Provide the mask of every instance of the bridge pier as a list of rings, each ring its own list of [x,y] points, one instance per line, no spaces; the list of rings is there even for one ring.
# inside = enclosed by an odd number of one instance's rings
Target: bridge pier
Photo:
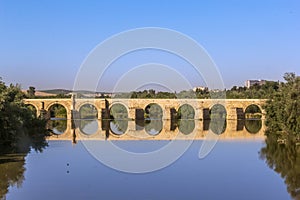
[[[98,119],[102,119],[102,109],[98,109],[97,112],[97,117]]]
[[[110,114],[109,109],[105,108],[102,108],[101,111],[101,116],[100,114],[101,118],[102,119],[106,119],[106,120],[110,119]]]
[[[234,119],[236,120],[226,120],[227,126],[227,131],[232,132],[233,132],[237,131],[238,121],[239,120]]]
[[[235,107],[228,107],[226,106],[227,115],[227,119],[237,120],[237,111]]]
[[[41,117],[41,110],[37,109],[39,110],[36,110],[36,116],[37,118]]]
[[[203,120],[203,109],[201,107],[197,107],[195,110],[195,114],[194,119],[199,120]]]
[[[131,106],[128,110],[128,119],[134,120],[136,117],[136,109],[132,107]]]
[[[245,119],[245,113],[243,108],[236,108],[237,119]]]
[[[170,120],[171,118],[171,108],[168,106],[166,106],[164,111],[162,112],[164,112],[163,119],[164,120]]]
[[[71,111],[71,118],[72,120],[76,119],[80,119],[80,115],[79,111],[78,111],[74,109],[72,110]]]
[[[71,110],[67,110],[67,118],[68,120],[72,120],[72,111]]]
[[[209,120],[210,118],[210,112],[209,108],[204,108],[202,109],[203,115],[203,120]]]

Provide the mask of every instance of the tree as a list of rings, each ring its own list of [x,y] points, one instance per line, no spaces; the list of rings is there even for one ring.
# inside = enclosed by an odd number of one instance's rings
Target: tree
[[[266,146],[262,148],[260,154],[262,159],[266,160],[269,167],[281,175],[287,185],[287,189],[293,198],[300,199],[300,132],[300,78],[293,73],[287,73],[283,76],[286,82],[280,84],[277,91],[272,94],[270,99],[265,106],[266,113],[266,122],[267,128],[265,133],[267,137],[265,141]],[[277,85],[275,84],[273,86],[276,90]]]
[[[296,77],[294,73],[287,73],[283,76],[287,83],[282,83],[279,87],[278,91],[272,94],[270,100],[266,103],[265,109],[267,113],[266,118],[266,124],[270,130],[283,131],[288,134],[300,134],[300,78]]]
[[[11,84],[7,86],[0,80],[0,144],[1,148],[0,150],[0,154],[4,152],[28,152],[31,146],[32,147],[39,151],[42,147],[46,145],[45,137],[47,133],[45,129],[45,121],[37,118],[35,114],[33,114],[31,110],[25,106],[22,100],[26,96],[21,90],[19,85],[15,85]]]
[[[35,87],[32,86],[31,85],[27,91],[27,94],[29,98],[34,98],[35,96]]]
[[[24,179],[25,166],[24,168],[25,158],[31,148],[37,151],[42,151],[47,145],[45,138],[47,136],[47,132],[45,128],[46,122],[37,118],[35,114],[33,114],[31,110],[24,105],[22,101],[25,95],[21,90],[19,85],[12,85],[6,86],[0,77],[0,151],[0,155],[2,158],[0,164],[0,199],[6,199],[5,195],[8,191],[8,188],[16,185],[19,187]]]

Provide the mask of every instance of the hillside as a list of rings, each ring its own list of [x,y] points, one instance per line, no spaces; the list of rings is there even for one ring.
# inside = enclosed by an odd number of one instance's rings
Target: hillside
[[[44,92],[45,93],[57,95],[60,94],[68,94],[72,92],[72,90],[60,89],[51,89],[49,90],[40,90],[40,92]]]

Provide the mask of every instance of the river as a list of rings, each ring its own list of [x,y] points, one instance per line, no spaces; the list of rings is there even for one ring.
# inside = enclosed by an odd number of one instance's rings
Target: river
[[[245,121],[241,127],[236,126],[240,123],[234,122],[235,130],[227,122],[225,130],[221,131],[214,147],[204,158],[199,159],[199,152],[202,145],[206,142],[205,138],[208,133],[203,122],[197,121],[189,122],[181,128],[181,133],[190,130],[188,135],[196,131],[196,139],[192,141],[185,138],[174,141],[162,138],[154,139],[161,134],[168,134],[172,130],[170,122],[157,123],[147,132],[150,137],[145,139],[136,139],[137,135],[132,133],[130,137],[136,136],[133,140],[123,139],[129,134],[131,125],[127,125],[128,130],[121,134],[113,133],[111,129],[108,137],[91,138],[92,134],[97,134],[96,125],[105,136],[105,128],[96,120],[89,123],[79,122],[76,130],[68,129],[67,121],[63,120],[59,122],[51,122],[52,130],[57,134],[48,139],[48,147],[41,152],[30,151],[27,155],[22,154],[6,155],[1,156],[0,161],[1,190],[0,198],[13,200],[62,199],[189,199],[291,199],[283,178],[269,167],[261,153],[262,149],[266,146],[265,138],[261,132],[263,127],[250,129],[258,131],[254,133],[245,128]],[[106,155],[110,156],[113,161],[116,157],[106,145],[110,143],[127,152],[138,154],[159,151],[171,143],[181,146],[187,145],[187,149],[173,162],[156,170],[145,173],[130,173],[118,170],[118,166],[114,166],[110,163],[106,163],[94,154],[101,150]],[[137,168],[154,164],[155,160],[142,163],[131,161]],[[75,134],[77,138],[67,138],[66,130]],[[81,138],[79,132],[89,133],[86,137]],[[98,148],[91,150],[90,144],[96,144]],[[180,130],[178,125],[172,131]],[[255,122],[250,122],[260,125],[262,124]],[[122,163],[117,163],[122,168]],[[194,127],[192,131],[190,126]],[[199,134],[199,126],[201,130]]]

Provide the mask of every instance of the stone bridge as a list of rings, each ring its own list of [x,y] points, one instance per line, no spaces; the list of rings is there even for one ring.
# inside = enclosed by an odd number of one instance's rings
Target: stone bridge
[[[226,119],[242,119],[245,115],[245,111],[249,105],[255,105],[259,107],[262,113],[262,119],[266,115],[262,105],[267,101],[264,99],[77,99],[73,98],[67,99],[25,99],[23,103],[34,106],[39,117],[43,113],[49,113],[52,106],[58,104],[64,106],[67,112],[67,119],[74,119],[79,118],[77,114],[82,106],[88,104],[92,105],[96,108],[98,115],[98,119],[103,119],[112,106],[116,104],[122,104],[127,110],[129,120],[130,119],[136,119],[139,111],[145,111],[147,107],[151,104],[155,104],[159,105],[163,112],[162,117],[163,120],[167,120],[172,118],[172,113],[177,112],[181,106],[186,104],[190,106],[194,109],[194,119],[198,119],[203,120],[209,118],[209,112],[213,106],[219,104],[223,106],[226,110]]]

